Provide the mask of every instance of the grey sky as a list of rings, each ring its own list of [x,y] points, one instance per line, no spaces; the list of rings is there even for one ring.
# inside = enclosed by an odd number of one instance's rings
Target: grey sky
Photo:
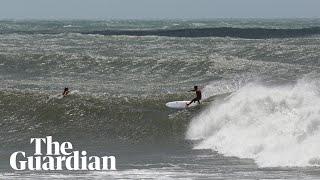
[[[320,17],[320,0],[0,0],[0,19],[59,19],[148,19],[161,19],[165,18],[176,19],[180,19],[217,18],[292,18],[296,17],[305,18],[313,18]]]

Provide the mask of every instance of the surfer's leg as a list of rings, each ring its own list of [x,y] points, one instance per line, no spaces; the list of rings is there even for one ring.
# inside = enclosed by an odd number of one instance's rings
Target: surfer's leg
[[[188,105],[192,104],[192,103],[197,101],[197,98],[195,98],[188,103],[186,104]]]

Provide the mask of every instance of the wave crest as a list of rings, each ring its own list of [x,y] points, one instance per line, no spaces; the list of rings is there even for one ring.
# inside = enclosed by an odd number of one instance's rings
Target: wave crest
[[[244,28],[222,27],[217,28],[200,28],[186,29],[154,30],[109,30],[99,31],[81,32],[84,34],[89,34],[112,35],[118,35],[141,36],[156,36],[179,37],[233,37],[238,38],[257,39],[280,38],[289,38],[311,36],[320,34],[320,27],[316,27],[296,29],[278,29],[256,28]]]
[[[319,81],[313,79],[305,78],[298,81],[295,85],[289,86],[266,87],[260,84],[254,83],[249,84],[240,89],[222,102],[216,102],[191,121],[186,135],[188,139],[201,139],[200,143],[194,147],[197,149],[212,149],[228,156],[236,156],[242,158],[251,158],[255,160],[258,165],[263,167],[286,166],[308,166],[319,165],[320,160],[320,108]]]

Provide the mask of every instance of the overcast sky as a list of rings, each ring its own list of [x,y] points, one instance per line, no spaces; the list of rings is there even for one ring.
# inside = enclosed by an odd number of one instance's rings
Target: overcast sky
[[[0,0],[0,19],[190,19],[213,18],[301,18],[320,18],[320,0]]]

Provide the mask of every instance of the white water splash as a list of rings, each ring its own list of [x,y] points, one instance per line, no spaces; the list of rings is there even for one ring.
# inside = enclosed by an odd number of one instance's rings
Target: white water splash
[[[212,149],[227,156],[236,156],[242,158],[251,158],[255,160],[258,165],[263,167],[286,166],[311,166],[320,165],[320,106],[319,81],[308,78],[304,78],[292,86],[272,87],[268,87],[255,83],[248,84],[240,89],[222,102],[215,102],[208,108],[192,120],[190,124],[186,135],[188,139],[201,139],[200,143],[194,148],[198,149]]]

